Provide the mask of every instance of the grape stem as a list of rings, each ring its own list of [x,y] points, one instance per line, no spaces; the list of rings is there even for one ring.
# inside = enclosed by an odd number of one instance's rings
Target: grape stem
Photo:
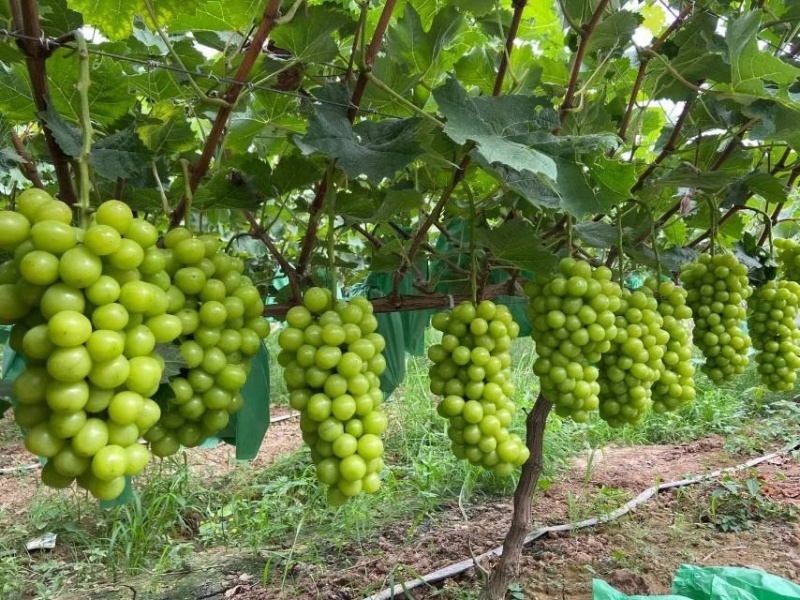
[[[328,284],[334,300],[337,298],[337,272],[335,260],[335,220],[336,216],[335,211],[336,189],[333,179],[335,167],[332,161],[329,161],[326,176],[326,188],[325,201],[327,210],[328,222],[327,242],[328,264]]]
[[[78,158],[79,186],[79,206],[81,226],[85,229],[88,227],[90,206],[89,194],[90,186],[90,180],[89,165],[91,150],[93,130],[91,120],[88,92],[91,85],[88,49],[85,38],[80,30],[76,30],[73,35],[78,49],[79,67],[79,74],[78,81],[75,87],[78,92],[80,101],[80,121],[82,133],[82,146],[81,153]]]
[[[186,201],[184,211],[184,226],[190,231],[192,231],[191,216],[191,211],[193,199],[193,193],[191,184],[190,165],[189,161],[184,158],[179,160],[183,174],[184,180],[184,192]]]
[[[717,210],[712,198],[708,196],[706,198],[710,214],[710,229],[711,233],[709,237],[709,249],[711,257],[715,255],[715,246],[718,226],[717,217]]]
[[[475,239],[476,231],[476,222],[475,199],[470,186],[464,179],[462,184],[467,195],[469,204],[470,218],[470,237],[469,244],[470,266],[470,290],[473,304],[477,305],[477,266],[476,243]]]

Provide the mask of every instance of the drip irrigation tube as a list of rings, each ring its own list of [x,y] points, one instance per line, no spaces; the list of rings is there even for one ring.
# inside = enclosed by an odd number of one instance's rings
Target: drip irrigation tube
[[[527,535],[524,541],[525,546],[538,539],[549,534],[576,530],[596,526],[620,518],[662,491],[691,485],[718,478],[722,475],[750,468],[789,453],[800,448],[800,439],[779,451],[771,453],[735,466],[716,470],[705,475],[664,483],[647,488],[636,497],[610,513],[577,522],[539,528]],[[363,600],[390,600],[397,597],[405,598],[407,592],[423,585],[430,585],[458,575],[488,559],[500,556],[503,549],[502,544],[482,554],[444,567],[421,577],[398,584],[367,597]]]

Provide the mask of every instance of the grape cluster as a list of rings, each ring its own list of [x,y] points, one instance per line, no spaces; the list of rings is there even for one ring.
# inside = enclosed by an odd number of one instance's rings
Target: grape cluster
[[[791,281],[800,282],[800,244],[794,240],[783,238],[775,238],[773,242],[773,247],[777,250],[776,257],[777,262],[784,278]]]
[[[166,315],[167,295],[161,288],[129,276],[148,247],[154,245],[158,234],[150,224],[135,218],[125,204],[111,200],[98,207],[94,222],[84,231],[72,226],[72,209],[36,189],[20,194],[16,211],[0,213],[0,247],[13,252],[13,258],[2,265],[0,320],[14,323],[11,346],[25,355],[27,368],[14,382],[13,392],[19,404],[15,410],[16,421],[27,430],[25,445],[33,453],[49,459],[42,472],[43,483],[55,487],[67,487],[75,480],[99,499],[115,498],[124,490],[125,476],[141,472],[151,453],[137,440],[159,420],[162,411],[151,398],[160,385],[163,367],[161,359],[139,334],[145,323],[163,321],[166,327],[160,339],[167,343],[180,333],[179,323]]]
[[[615,312],[620,309],[622,290],[612,279],[612,272],[604,266],[593,268],[588,262],[565,258],[560,261],[557,273],[547,278],[526,284],[525,293],[530,299],[529,312],[538,355],[534,367],[535,374],[539,376],[543,394],[553,402],[559,415],[568,416],[579,422],[587,422],[590,412],[598,408],[600,387],[598,365],[603,354],[608,351],[617,335]]]
[[[441,342],[430,347],[427,355],[434,363],[430,369],[430,388],[432,393],[442,398],[437,407],[439,415],[449,420],[448,432],[455,456],[491,470],[500,475],[508,475],[527,460],[530,453],[518,435],[509,433],[508,429],[516,409],[513,399],[515,387],[511,381],[511,357],[509,351],[512,341],[519,335],[519,328],[507,307],[485,300],[476,305],[466,300],[451,310],[438,313],[432,319],[432,326],[443,334]]]
[[[157,249],[158,231],[144,219],[135,218],[127,205],[114,199],[99,205],[87,229],[72,227],[72,209],[40,190],[27,190],[17,197],[16,212],[0,210],[0,248],[14,255],[0,266],[0,323],[13,323],[11,347],[26,357],[26,369],[14,382],[15,419],[27,432],[24,443],[30,451],[49,460],[42,471],[42,482],[53,487],[67,487],[74,481],[100,499],[114,499],[124,490],[125,476],[140,473],[152,454],[139,440],[144,436],[154,454],[165,455],[176,450],[178,441],[191,445],[225,425],[221,419],[207,419],[200,428],[186,428],[180,436],[165,431],[190,421],[174,409],[180,399],[181,380],[174,380],[175,401],[161,405],[153,399],[163,382],[165,362],[162,352],[172,344],[183,344],[198,333],[190,328],[192,312],[198,321],[206,303],[186,291],[200,292],[198,274],[181,275],[184,254]],[[220,326],[207,324],[207,340],[215,340],[201,347],[201,360],[216,360],[212,387],[224,391],[229,412],[239,407],[232,400],[246,375],[240,363],[254,352],[269,327],[259,315],[263,308],[257,290],[236,271],[224,295],[241,295],[225,325],[235,329],[239,345],[227,354],[205,357],[221,338]],[[196,240],[183,229],[167,235],[199,242],[203,256],[198,262],[203,284],[228,258],[217,253],[218,245]],[[190,279],[194,287],[183,284]]]
[[[770,281],[756,289],[749,302],[748,323],[752,338],[753,346],[756,351],[755,360],[763,382],[773,391],[788,391],[793,389],[800,364],[800,332],[797,328],[796,321],[800,299],[800,284],[793,281]]]
[[[269,334],[269,324],[262,316],[264,305],[259,291],[243,273],[243,260],[220,252],[220,239],[210,235],[194,236],[188,229],[179,227],[168,231],[164,237],[164,249],[150,248],[139,268],[144,280],[164,289],[168,299],[167,316],[176,323],[179,334],[178,347],[186,366],[179,376],[170,380],[171,393],[164,402],[165,408],[160,421],[143,436],[150,442],[153,454],[160,457],[172,455],[182,446],[193,447],[222,430],[227,424],[231,415],[241,409],[244,401],[239,392],[248,377],[250,360],[259,350],[261,340]],[[154,333],[155,341],[159,342],[160,323],[149,321],[145,325]]]
[[[599,402],[600,416],[613,427],[639,423],[651,407],[652,386],[661,376],[663,369],[662,358],[670,335],[662,328],[663,319],[658,310],[658,304],[650,289],[646,287],[635,291],[624,289],[615,320],[616,335],[612,340],[608,351],[603,354],[599,370],[600,376],[598,380],[600,387]]]
[[[653,412],[660,413],[676,410],[692,402],[695,397],[695,368],[691,361],[692,353],[691,332],[684,322],[692,317],[692,312],[686,303],[687,291],[670,281],[658,282],[652,278],[646,281],[645,285],[654,292],[658,301],[658,311],[663,320],[662,327],[668,336],[665,344],[660,375],[652,388]]]
[[[695,319],[694,342],[706,358],[702,369],[713,383],[719,383],[743,372],[749,361],[747,352],[751,344],[750,337],[739,327],[746,315],[745,302],[753,292],[748,281],[746,268],[731,254],[711,254],[703,253],[695,262],[684,265],[681,271],[680,278],[687,291],[686,303],[691,309]]]
[[[305,292],[302,305],[291,307],[286,316],[287,327],[281,330],[278,340],[282,349],[277,360],[284,368],[284,378],[290,393],[290,406],[301,412],[300,426],[315,463],[318,480],[328,486],[328,502],[336,507],[362,492],[375,493],[381,485],[380,474],[384,465],[381,435],[389,423],[381,408],[383,400],[379,377],[387,367],[382,353],[386,340],[377,332],[378,324],[371,304],[365,297],[355,297],[349,301],[334,301],[330,292],[322,288],[310,288]]]

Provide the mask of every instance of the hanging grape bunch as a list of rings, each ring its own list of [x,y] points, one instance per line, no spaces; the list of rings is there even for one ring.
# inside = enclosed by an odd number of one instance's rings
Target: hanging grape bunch
[[[676,410],[692,402],[695,397],[695,368],[691,361],[692,353],[692,343],[691,332],[684,322],[692,317],[692,312],[686,303],[687,291],[670,281],[657,282],[654,278],[649,278],[644,285],[655,293],[658,303],[658,311],[663,320],[662,327],[669,337],[663,347],[662,366],[659,378],[652,386],[652,399],[654,412],[659,413]]]
[[[598,408],[600,387],[598,366],[603,354],[608,351],[617,333],[615,312],[620,309],[622,290],[612,279],[612,272],[604,266],[593,268],[588,262],[565,258],[560,261],[557,273],[544,279],[526,284],[525,292],[531,301],[529,311],[538,356],[534,365],[534,373],[539,377],[543,394],[555,404],[556,412],[562,416],[570,416],[578,422],[587,422],[590,412]]]
[[[516,409],[513,399],[515,388],[511,380],[511,342],[519,335],[519,329],[507,307],[485,300],[476,305],[466,300],[452,310],[438,313],[432,319],[432,326],[443,334],[441,342],[430,347],[427,355],[434,363],[430,369],[430,388],[432,393],[442,397],[437,408],[439,415],[448,419],[448,435],[452,442],[452,450],[457,457],[492,470],[499,475],[508,475],[527,460],[530,453],[518,435],[509,433],[508,429]]]
[[[773,243],[774,247],[777,251],[776,258],[781,274],[784,279],[800,283],[800,245],[794,240],[783,238],[776,238]]]
[[[154,442],[166,415],[152,398],[162,383],[164,361],[155,344],[177,343],[185,331],[181,318],[174,313],[189,303],[164,269],[163,253],[154,246],[159,234],[153,225],[134,216],[126,204],[112,199],[99,206],[86,230],[72,226],[72,209],[35,188],[19,194],[15,211],[0,211],[0,247],[14,256],[0,266],[0,323],[12,324],[11,347],[25,356],[27,369],[14,381],[13,392],[17,403],[14,412],[16,422],[27,431],[24,444],[34,454],[49,459],[42,471],[42,481],[51,487],[66,488],[74,481],[100,499],[115,499],[124,489],[126,475],[135,475],[144,468],[152,454],[139,440],[142,435]],[[264,305],[250,300],[248,314],[260,313]],[[264,333],[264,324],[258,323],[258,338]],[[239,323],[242,331],[256,322]],[[209,436],[214,428],[206,427],[201,433]]]
[[[180,336],[177,341],[179,352],[186,364],[180,375],[170,380],[172,395],[165,400],[165,409],[159,422],[145,434],[155,455],[161,457],[172,455],[182,446],[193,447],[222,430],[228,424],[231,415],[242,409],[244,400],[239,392],[247,378],[252,357],[256,355],[263,339],[270,333],[269,323],[263,317],[264,304],[259,291],[243,273],[243,260],[220,252],[221,241],[213,236],[194,236],[188,229],[180,227],[168,231],[164,237],[165,249],[149,248],[139,268],[145,279],[165,291],[168,302],[166,316],[146,321],[143,330],[140,326],[134,335],[148,347],[163,342],[175,332],[165,332],[166,327],[178,330]]]
[[[739,327],[746,315],[745,301],[753,294],[748,280],[746,267],[738,262],[733,254],[719,254],[711,255],[706,253],[699,256],[697,261],[683,266],[680,277],[687,292],[686,302],[691,309],[695,320],[694,341],[706,359],[702,369],[712,382],[719,383],[731,379],[734,375],[742,373],[749,362],[747,352],[751,344],[750,337]]]
[[[800,367],[800,332],[797,328],[796,321],[798,311],[800,284],[793,281],[779,281],[771,280],[756,289],[748,303],[748,324],[752,339],[753,346],[756,351],[755,358],[762,381],[773,391],[788,391],[794,388],[797,371]]]
[[[663,319],[658,310],[658,304],[650,289],[645,287],[635,291],[624,289],[615,321],[616,335],[612,340],[608,351],[603,354],[599,368],[600,376],[598,381],[600,386],[599,401],[600,416],[612,426],[617,427],[627,424],[639,424],[652,406],[652,386],[660,377],[664,368],[662,360],[669,335],[662,327]]]
[[[379,377],[387,367],[382,353],[386,341],[377,331],[378,323],[371,304],[365,297],[355,297],[349,301],[333,301],[331,293],[324,288],[310,288],[305,292],[302,305],[291,307],[286,316],[287,327],[279,334],[280,353],[277,360],[284,368],[284,378],[290,393],[290,405],[301,412],[300,424],[304,441],[310,446],[319,481],[328,486],[328,502],[336,507],[362,492],[374,493],[380,488],[380,473],[383,468],[383,444],[380,437],[389,423],[381,408],[383,400]]]

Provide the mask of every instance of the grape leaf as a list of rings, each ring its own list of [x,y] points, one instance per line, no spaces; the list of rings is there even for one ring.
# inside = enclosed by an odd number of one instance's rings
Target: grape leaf
[[[144,145],[154,153],[179,152],[194,149],[195,141],[195,136],[182,108],[168,101],[155,103],[148,117],[147,122],[137,128],[137,132]]]
[[[57,111],[55,111],[51,103],[47,103],[47,110],[39,115],[50,130],[58,145],[67,156],[74,157],[78,157],[82,152],[82,141],[80,131],[66,122]]]
[[[152,158],[151,154],[139,138],[134,128],[129,128],[118,131],[98,141],[91,149],[90,162],[97,173],[106,178],[112,180],[119,178],[129,178],[147,168]]]
[[[68,0],[67,5],[73,10],[91,16],[92,24],[98,27],[106,37],[112,40],[118,40],[126,38],[132,33],[134,16],[148,14],[143,2],[135,0]],[[169,23],[178,15],[186,12],[186,3],[181,0],[161,0],[152,3],[159,23],[164,24]]]
[[[296,15],[289,23],[278,27],[272,35],[272,40],[278,46],[291,52],[294,60],[307,63],[316,63],[327,62],[337,56],[339,50],[336,42],[333,38],[332,34],[345,28],[351,21],[348,15],[333,9],[332,5],[327,4],[320,6],[310,6],[304,13]]]
[[[477,230],[482,242],[491,249],[495,257],[508,262],[517,267],[534,272],[543,273],[551,272],[555,265],[557,260],[556,256],[550,251],[544,248],[536,231],[532,226],[521,220],[515,219],[506,222],[494,229],[488,230]]]
[[[457,53],[445,52],[451,45],[459,41],[465,21],[463,15],[451,6],[446,6],[433,17],[430,27],[426,30],[419,14],[412,5],[406,5],[404,13],[395,26],[387,32],[387,52],[390,59],[402,68],[426,80],[438,79],[438,75],[451,67],[459,57]]]
[[[197,3],[194,13],[183,11],[170,21],[170,29],[176,31],[190,30],[195,31],[235,31],[246,30],[253,21],[254,17],[258,15],[263,3],[258,0],[206,0]]]
[[[627,10],[620,10],[613,13],[601,21],[595,28],[587,43],[586,52],[591,53],[600,50],[609,50],[615,47],[624,47],[629,41],[635,30],[644,20],[641,15]]]
[[[750,11],[733,20],[728,26],[726,34],[731,70],[731,87],[735,92],[770,98],[780,98],[789,103],[788,87],[800,80],[800,69],[759,48],[757,36],[761,23],[761,11]],[[767,91],[766,82],[780,87],[776,90],[772,89]]]
[[[423,121],[416,118],[375,121],[363,121],[353,127],[347,117],[349,99],[346,89],[339,85],[329,85],[315,93],[323,102],[314,106],[307,133],[302,137],[295,137],[295,142],[305,154],[321,152],[335,159],[338,166],[354,178],[362,174],[375,183],[391,176],[422,154],[420,140],[424,131]]]
[[[173,344],[162,344],[155,345],[155,351],[164,361],[164,367],[160,383],[162,384],[167,383],[172,379],[179,376],[182,369],[189,368],[177,345]]]
[[[54,37],[76,30],[83,26],[84,22],[81,14],[68,8],[66,0],[38,0],[39,13],[42,27],[46,35]]]
[[[528,171],[532,173],[541,173],[552,179],[557,179],[557,168],[553,159],[520,143],[506,139],[510,136],[522,134],[533,116],[541,105],[541,99],[521,96],[509,97],[484,98],[479,102],[469,98],[457,79],[450,77],[445,84],[433,91],[441,113],[448,119],[443,130],[454,142],[461,144],[471,141],[476,143],[475,153],[479,155],[489,164],[500,163],[518,171]]]
[[[614,225],[599,221],[586,221],[588,222],[577,223],[574,229],[577,236],[586,244],[595,248],[610,248],[616,245],[618,236],[617,229]]]
[[[27,123],[35,117],[36,111],[32,98],[30,85],[24,64],[18,62],[7,66],[0,61],[0,112],[6,120],[12,123]]]

